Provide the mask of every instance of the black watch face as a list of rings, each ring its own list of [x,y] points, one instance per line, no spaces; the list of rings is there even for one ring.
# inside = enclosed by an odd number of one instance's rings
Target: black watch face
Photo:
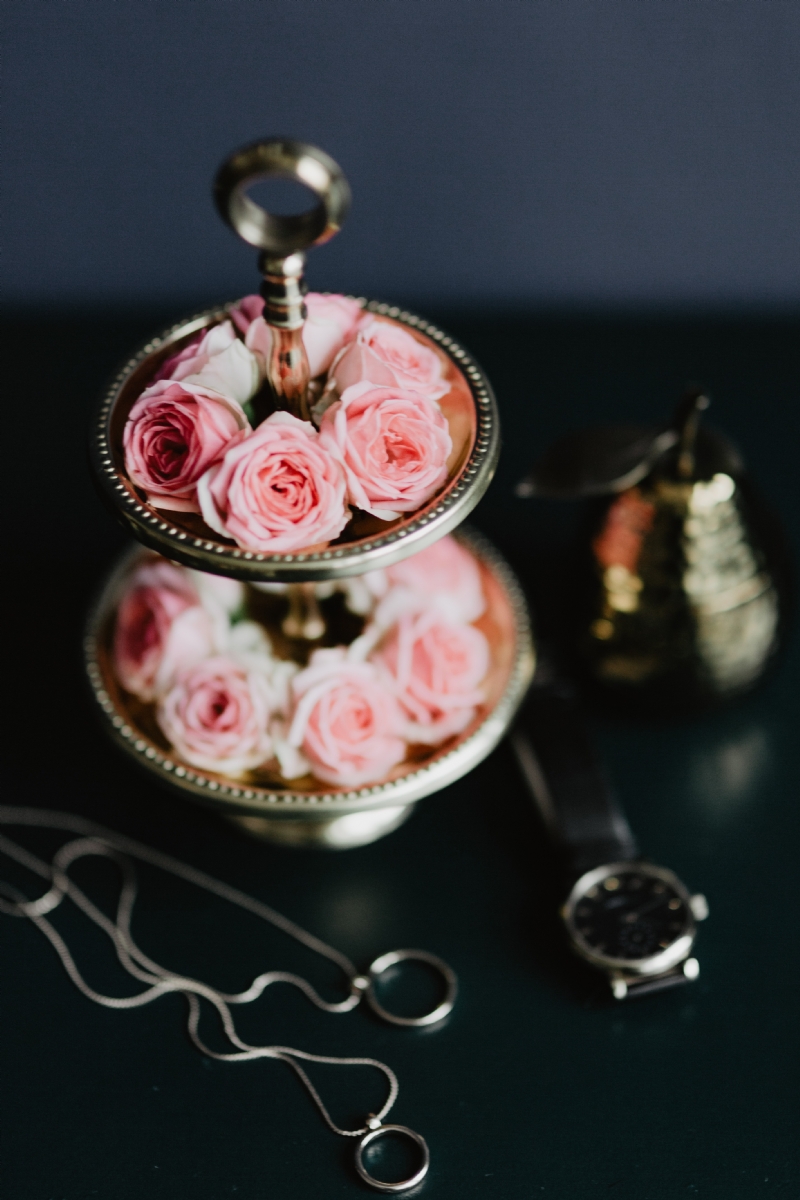
[[[664,870],[651,871],[641,866],[621,867],[603,876],[603,869],[588,873],[584,889],[579,882],[570,899],[566,920],[571,933],[580,946],[594,956],[625,962],[647,959],[664,954],[680,939],[693,933],[694,924],[687,897],[676,877]]]

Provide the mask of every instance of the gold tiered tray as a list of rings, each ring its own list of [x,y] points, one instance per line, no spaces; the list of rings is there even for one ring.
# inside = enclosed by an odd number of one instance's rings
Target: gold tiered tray
[[[490,643],[491,661],[484,688],[486,698],[469,727],[437,747],[419,747],[383,781],[353,790],[333,788],[307,777],[294,785],[283,784],[266,772],[255,771],[240,781],[189,766],[174,755],[142,703],[122,689],[113,671],[111,650],[115,609],[131,569],[149,553],[140,547],[131,550],[111,573],[91,615],[85,641],[86,668],[104,723],[116,742],[142,766],[162,782],[224,813],[253,833],[279,843],[344,848],[364,844],[393,830],[410,816],[415,802],[457,780],[483,760],[502,739],[531,681],[534,665],[534,651],[525,601],[513,573],[492,545],[476,532],[460,530],[456,537],[477,559],[487,605],[484,615],[475,623]],[[280,612],[269,632],[280,640]]]
[[[295,583],[344,578],[389,565],[429,545],[458,526],[482,498],[494,474],[500,451],[499,423],[496,402],[488,379],[464,348],[438,328],[417,315],[381,302],[364,300],[364,310],[408,330],[418,340],[441,356],[450,391],[439,401],[453,440],[447,483],[424,507],[402,518],[387,523],[365,513],[356,515],[338,540],[321,550],[283,554],[260,553],[240,548],[208,528],[197,514],[162,511],[151,505],[126,475],[122,443],[123,430],[131,407],[165,360],[183,348],[187,342],[226,318],[231,307],[214,309],[177,324],[142,347],[123,368],[102,400],[92,427],[89,457],[104,499],[136,539],[167,557],[192,568],[244,580]]]
[[[322,782],[311,773],[289,780],[273,760],[234,778],[183,762],[161,730],[153,703],[125,691],[114,668],[113,640],[117,607],[131,571],[155,552],[176,564],[245,583],[247,619],[261,625],[275,659],[289,659],[302,671],[315,648],[348,646],[359,633],[325,598],[351,578],[394,566],[455,530],[483,496],[494,473],[500,449],[498,410],[488,379],[463,347],[431,323],[412,313],[376,300],[313,296],[313,303],[345,308],[354,322],[330,360],[313,359],[309,349],[311,301],[303,280],[306,249],[325,242],[340,229],[350,203],[347,182],[337,164],[315,146],[273,138],[232,154],[217,174],[214,197],[221,215],[243,240],[260,249],[261,295],[204,312],[172,327],[140,349],[123,368],[102,400],[91,433],[91,466],[105,500],[140,544],[113,571],[89,620],[85,661],[94,694],[110,733],[121,746],[158,779],[221,811],[253,833],[280,843],[341,847],[364,845],[404,822],[416,801],[460,778],[488,755],[505,733],[533,675],[534,651],[525,603],[514,576],[492,546],[476,534],[457,534],[479,571],[486,609],[474,623],[488,670],[462,718],[471,722],[436,745],[412,743],[421,730],[406,725],[405,756],[383,779],[351,789]],[[259,337],[243,355],[256,373],[234,410],[239,430],[227,436],[224,469],[212,458],[188,498],[143,481],[140,461],[125,457],[143,410],[177,379],[175,363],[200,361],[193,346],[232,338],[245,316]],[[333,522],[307,526],[310,532],[330,529],[327,541],[301,544],[302,517],[288,517],[289,539],[254,533],[251,524],[230,524],[231,509],[217,509],[224,470],[239,470],[239,447],[259,445],[262,425],[268,439],[288,436],[335,439],[319,460],[347,473],[347,508]],[[391,422],[395,402],[418,414],[403,425],[368,427],[363,445],[384,447],[387,491],[381,492],[384,458],[350,460],[349,405],[365,396]],[[278,177],[302,183],[318,197],[316,206],[297,216],[274,216],[253,202],[246,190],[260,180]],[[169,463],[182,434],[173,438],[170,412],[154,419]],[[428,483],[402,491],[416,467],[395,467],[413,460]],[[267,488],[258,474],[243,510],[250,521],[250,498]],[[209,396],[200,376],[187,366],[186,382]],[[387,480],[397,470],[397,492]],[[315,468],[302,477],[316,484]],[[263,315],[248,315],[263,303]]]

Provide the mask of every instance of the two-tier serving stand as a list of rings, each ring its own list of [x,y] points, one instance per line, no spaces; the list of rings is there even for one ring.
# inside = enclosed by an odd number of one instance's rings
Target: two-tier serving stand
[[[455,445],[447,484],[423,508],[393,523],[369,519],[326,548],[302,553],[267,554],[244,550],[211,531],[197,516],[159,510],[152,506],[126,475],[122,441],[123,427],[134,402],[164,360],[228,315],[231,306],[211,309],[174,326],[142,347],[117,375],[99,407],[91,433],[91,465],[104,497],[139,543],[112,572],[91,615],[85,645],[87,672],[107,728],[119,745],[160,780],[215,808],[256,834],[279,843],[343,848],[365,844],[393,830],[411,814],[415,802],[460,778],[485,758],[505,734],[533,674],[534,654],[525,600],[510,570],[485,538],[461,530],[457,536],[478,561],[488,606],[480,625],[489,640],[492,662],[485,686],[486,701],[473,725],[420,759],[405,763],[382,782],[351,790],[318,783],[279,786],[247,779],[236,780],[184,764],[156,735],[114,677],[111,650],[113,615],[132,562],[154,550],[179,564],[246,582],[288,585],[289,615],[300,637],[308,634],[314,584],[345,579],[395,564],[455,530],[483,496],[494,472],[500,449],[498,410],[488,379],[463,347],[432,324],[408,311],[374,300],[362,300],[364,310],[404,328],[443,356],[454,385],[441,403]],[[277,138],[248,146],[225,161],[215,182],[215,200],[222,218],[247,242],[259,249],[265,319],[271,328],[272,350],[266,376],[278,404],[307,420],[308,361],[302,343],[305,251],[330,239],[339,230],[349,207],[349,187],[338,165],[317,147]],[[272,216],[248,197],[247,189],[260,180],[277,177],[301,183],[314,192],[319,203],[307,212],[290,216]]]

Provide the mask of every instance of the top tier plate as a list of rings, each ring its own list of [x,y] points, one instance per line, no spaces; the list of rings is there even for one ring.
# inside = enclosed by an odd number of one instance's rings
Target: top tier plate
[[[498,410],[491,386],[478,365],[458,343],[430,323],[411,313],[377,301],[361,301],[363,308],[379,320],[401,326],[442,358],[444,378],[452,385],[438,403],[448,423],[453,449],[448,462],[448,477],[437,493],[418,510],[387,522],[355,509],[352,519],[335,541],[292,553],[266,553],[244,548],[212,530],[198,514],[158,509],[128,477],[123,449],[123,429],[135,401],[153,380],[163,362],[204,331],[226,319],[232,306],[214,309],[177,324],[141,348],[122,369],[103,398],[93,424],[90,451],[93,470],[101,491],[122,522],[140,542],[189,567],[246,581],[297,583],[343,578],[390,565],[426,547],[459,525],[483,496],[494,473],[500,449]]]

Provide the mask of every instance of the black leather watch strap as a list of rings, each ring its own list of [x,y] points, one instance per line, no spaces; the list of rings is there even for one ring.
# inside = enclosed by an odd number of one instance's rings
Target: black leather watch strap
[[[510,738],[520,767],[551,837],[564,853],[568,873],[574,879],[590,869],[603,863],[632,860],[640,856],[637,843],[591,743],[575,690],[569,681],[555,675],[533,685]]]
[[[645,977],[627,982],[627,991],[626,1000],[634,999],[677,986],[685,985],[689,980],[682,970],[682,966],[678,966],[670,972],[664,975],[653,977]]]

